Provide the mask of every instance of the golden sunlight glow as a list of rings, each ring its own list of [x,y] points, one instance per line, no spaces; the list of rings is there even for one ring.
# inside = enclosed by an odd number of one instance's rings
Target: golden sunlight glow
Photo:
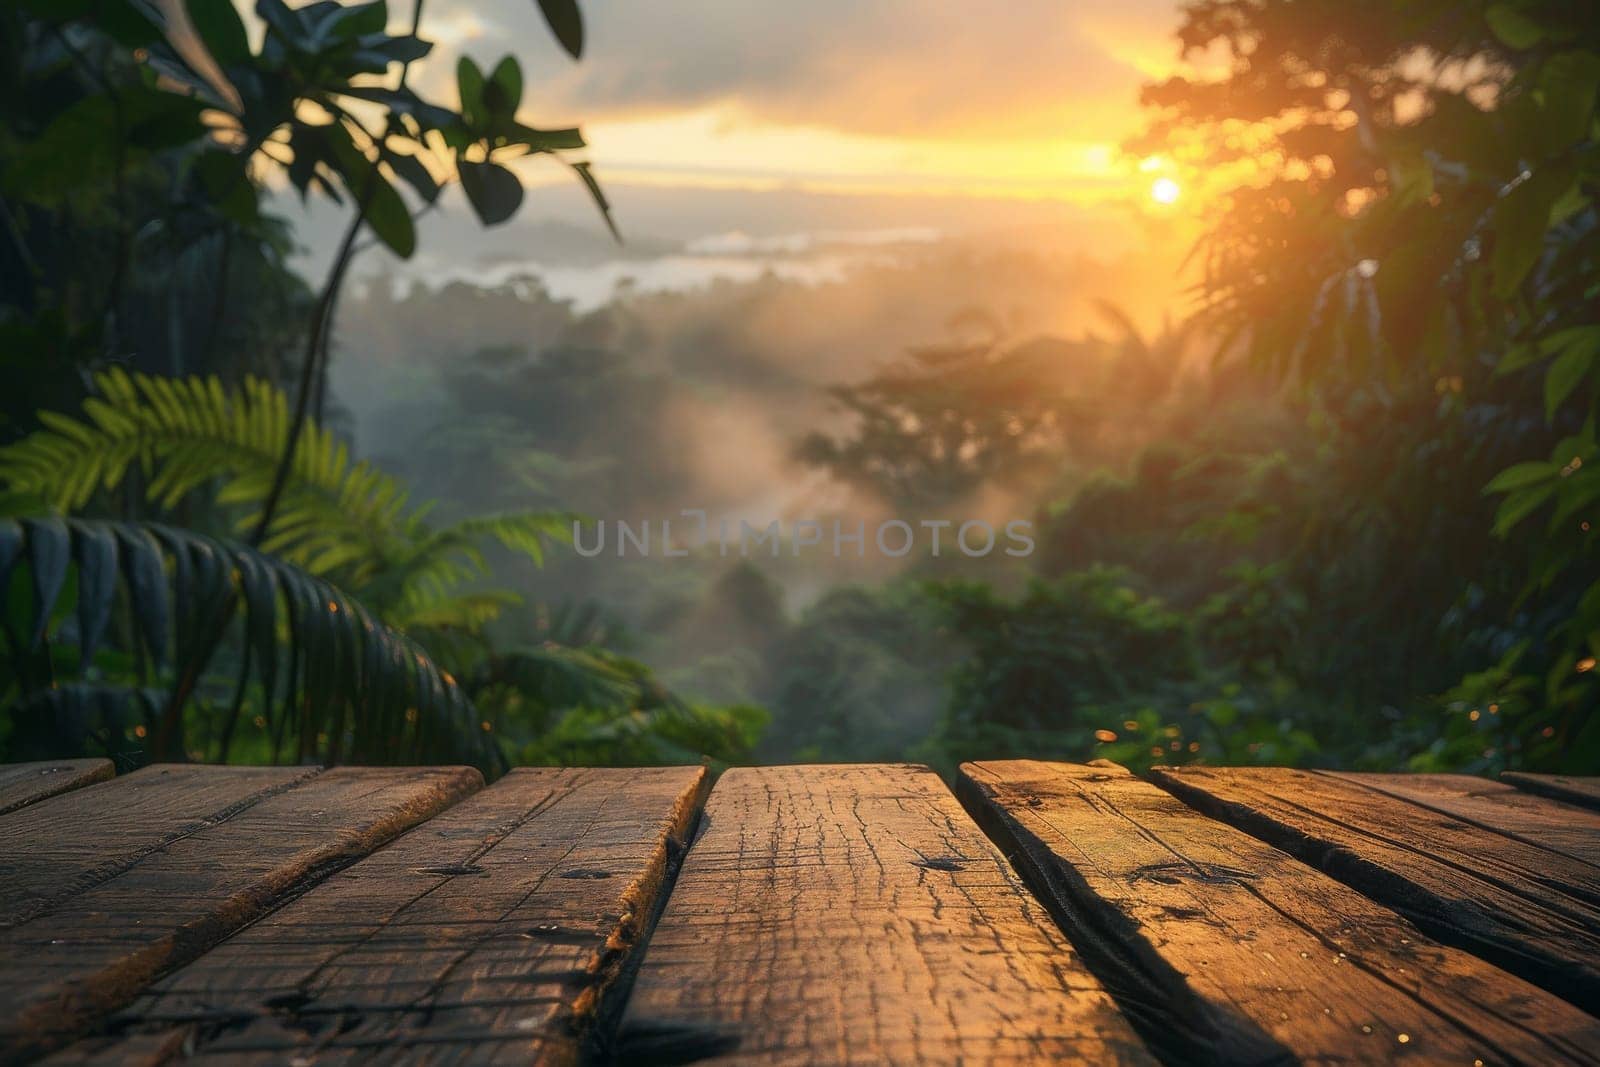
[[[1157,179],[1150,187],[1150,197],[1158,203],[1169,205],[1174,203],[1180,196],[1181,190],[1177,182],[1170,178],[1164,177]]]
[[[1088,138],[900,138],[770,122],[737,107],[717,105],[631,119],[591,121],[584,128],[597,169],[614,180],[657,185],[716,188],[799,188],[814,192],[853,194],[913,194],[1060,200],[1090,204],[1125,198],[1130,191],[1113,142]],[[571,177],[545,160],[517,169],[527,185],[569,181]]]

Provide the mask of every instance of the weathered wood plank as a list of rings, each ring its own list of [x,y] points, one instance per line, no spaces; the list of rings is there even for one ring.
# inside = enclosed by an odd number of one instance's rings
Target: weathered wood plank
[[[131,998],[162,970],[186,962],[268,909],[275,901],[425,819],[481,786],[481,775],[468,768],[339,769],[318,773],[312,769],[154,768],[30,806],[0,820],[0,832],[12,850],[0,870],[0,1061],[23,1058],[59,1045]]]
[[[69,759],[62,760],[0,765],[0,816],[52,796],[113,777],[114,771],[111,761],[106,759]]]
[[[647,932],[668,874],[696,820],[709,783],[703,767],[643,769],[521,769],[330,878],[154,985],[111,1021],[117,1036],[85,1039],[51,1062],[134,1062],[145,1050],[183,1047],[187,1055],[239,1063],[281,1063],[298,1057],[318,1062],[572,1062],[632,949]]]
[[[1600,1062],[1600,1020],[1470,955],[1432,942],[1400,916],[1240,830],[1208,818],[1114,764],[1081,765],[1005,761],[963,765],[958,791],[1073,936],[1092,968],[1169,1063],[1388,1060],[1403,1053],[1436,1062]]]
[[[1506,771],[1501,774],[1501,779],[1519,789],[1558,800],[1600,810],[1600,777],[1536,774]]]
[[[645,954],[618,1039],[623,1062],[686,1062],[693,1057],[720,1056],[719,1062],[835,1064],[1048,1062],[1068,1057],[1094,1063],[1149,1062],[1149,1053],[1060,932],[934,774],[909,766],[735,768],[724,775],[710,796],[704,821]]]
[[[1358,785],[1316,773],[1274,768],[1184,768],[1153,769],[1152,778],[1183,800],[1294,855],[1406,916],[1437,940],[1472,952],[1594,1013],[1600,1013],[1600,869],[1549,850],[1518,841]]]
[[[155,765],[124,776],[97,788],[66,793],[0,818],[0,839],[8,844],[8,854],[0,869],[0,930],[19,925],[83,891],[118,876],[166,846],[220,822],[262,800],[318,773],[314,769],[297,767],[209,767],[190,765]]]
[[[1338,779],[1353,782],[1477,826],[1591,864],[1600,864],[1600,813],[1579,809],[1543,797],[1529,795],[1501,782],[1464,775],[1438,774],[1387,774],[1340,772],[1318,772]]]

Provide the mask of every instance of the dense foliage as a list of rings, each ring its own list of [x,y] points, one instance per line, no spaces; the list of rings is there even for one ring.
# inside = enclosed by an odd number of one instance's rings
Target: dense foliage
[[[5,11],[0,332],[8,379],[0,466],[11,523],[0,523],[0,591],[7,595],[4,753],[82,746],[145,757],[620,762],[702,759],[957,759],[1002,755],[1108,756],[1134,765],[1200,760],[1386,768],[1592,770],[1600,761],[1600,570],[1595,559],[1600,328],[1596,254],[1598,26],[1577,7],[1545,0],[1198,0],[1184,8],[1179,43],[1210,70],[1149,87],[1150,126],[1128,149],[1179,175],[1203,211],[1195,315],[1152,335],[1109,305],[1089,331],[1018,325],[1010,305],[1089,282],[1028,255],[929,252],[816,286],[767,278],[697,294],[619,293],[599,311],[577,312],[525,277],[497,285],[344,283],[361,234],[405,257],[443,182],[457,179],[482,223],[504,222],[525,196],[504,161],[580,147],[576,130],[539,131],[517,119],[523,84],[515,60],[457,71],[458,109],[422,101],[405,74],[428,50],[417,32],[390,34],[383,5],[261,3],[263,43],[252,51],[228,5],[190,3],[192,35],[150,21],[142,4],[80,1]],[[569,515],[677,517],[679,507],[739,509],[753,499],[826,517],[1032,517],[1038,552],[1024,561],[921,554],[892,564],[794,558],[582,561],[559,549]],[[303,195],[337,198],[350,215],[333,272],[314,290],[285,267],[289,235],[265,213],[259,175],[274,167]],[[562,3],[551,22],[572,52],[581,38]],[[341,380],[357,434],[331,416]],[[354,345],[333,360],[333,314]],[[64,170],[63,142],[94,147]]]
[[[748,749],[759,714],[689,705],[661,686],[643,665],[605,650],[581,627],[524,627],[522,641],[504,641],[489,626],[525,598],[491,583],[486,545],[541,561],[546,540],[569,536],[561,512],[502,511],[431,523],[405,487],[316,421],[326,402],[332,316],[363,232],[402,257],[416,249],[414,217],[434,207],[446,180],[457,180],[484,225],[508,220],[523,201],[523,185],[503,164],[528,152],[557,154],[584,147],[577,130],[539,130],[521,123],[522,73],[509,55],[485,73],[468,57],[459,62],[455,109],[428,102],[407,84],[411,65],[429,53],[418,2],[408,32],[392,32],[386,3],[257,3],[258,46],[231,3],[147,4],[134,0],[15,4],[0,15],[0,42],[8,56],[0,126],[0,207],[5,211],[0,316],[7,389],[0,460],[6,519],[0,523],[0,591],[6,612],[0,748],[8,757],[96,750],[133,765],[148,758],[363,761],[463,760],[495,771],[509,760],[593,759],[609,751],[636,761],[735,756]],[[326,283],[315,294],[287,268],[288,234],[264,209],[274,169],[303,197],[317,193],[352,211]],[[574,57],[582,48],[582,24],[570,0],[539,0],[553,33]],[[608,207],[583,161],[569,164],[603,211]]]

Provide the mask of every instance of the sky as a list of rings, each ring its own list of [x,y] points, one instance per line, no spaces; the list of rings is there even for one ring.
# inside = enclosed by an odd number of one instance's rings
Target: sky
[[[588,0],[584,56],[575,62],[557,46],[533,0],[427,0],[421,29],[436,51],[412,70],[412,84],[429,98],[454,104],[456,59],[468,54],[486,71],[509,52],[519,58],[526,86],[519,118],[537,127],[581,126],[591,160],[629,244],[617,250],[571,172],[544,156],[518,160],[512,166],[533,190],[512,222],[487,230],[476,225],[456,188],[420,226],[420,254],[405,265],[371,257],[403,277],[495,279],[534,270],[560,295],[589,307],[608,299],[620,278],[652,288],[681,288],[773,270],[801,277],[831,278],[882,239],[973,236],[1106,260],[1143,248],[1188,246],[1184,202],[1169,208],[1150,196],[1162,170],[1123,154],[1121,144],[1141,128],[1140,87],[1178,70],[1178,0],[1015,0],[1001,8],[951,0],[814,0],[806,4],[721,0]],[[282,204],[307,248],[306,269],[318,274],[336,240],[338,209],[321,203],[302,209],[285,196]],[[407,31],[413,10],[407,0],[392,0],[390,32]],[[584,229],[589,245],[551,226]],[[850,245],[819,253],[819,244]]]
[[[800,4],[721,0],[607,0],[583,4],[588,38],[584,57],[573,63],[551,39],[532,0],[433,0],[427,7],[422,34],[438,43],[420,87],[451,99],[455,57],[465,51],[486,68],[508,51],[520,57],[527,82],[522,118],[537,125],[581,124],[598,173],[611,182],[693,189],[785,190],[848,195],[895,195],[1060,201],[1080,206],[1124,199],[1137,181],[1118,145],[1139,127],[1139,85],[1176,67],[1176,0],[1121,0],[1097,3],[1027,0],[992,6],[957,0],[821,0]],[[524,179],[532,183],[563,179],[559,168],[531,160]],[[396,19],[410,15],[396,3]]]

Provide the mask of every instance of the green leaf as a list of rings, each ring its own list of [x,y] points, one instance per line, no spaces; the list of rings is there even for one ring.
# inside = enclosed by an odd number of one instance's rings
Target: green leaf
[[[458,163],[462,186],[477,215],[485,225],[494,225],[507,220],[519,209],[525,190],[516,175],[504,167],[492,162],[475,163],[460,159]]]
[[[334,9],[326,19],[317,26],[317,34],[330,40],[345,40],[367,35],[383,33],[387,27],[388,15],[386,0],[373,0],[373,2],[343,6]]]
[[[440,188],[427,167],[415,156],[403,155],[394,155],[387,160],[398,176],[407,182],[412,188],[425,202],[432,203],[438,196]]]
[[[461,117],[449,109],[426,102],[410,89],[394,89],[378,86],[345,86],[340,88],[340,94],[379,103],[402,115],[409,115],[417,119],[422,129],[443,129],[459,122]]]
[[[1545,461],[1534,461],[1516,464],[1501,472],[1485,487],[1484,494],[1509,492],[1554,479],[1559,471],[1559,465]]]
[[[117,577],[117,545],[114,536],[102,526],[73,523],[71,527],[73,559],[78,568],[77,613],[81,663],[85,668],[91,663],[109,621],[115,593]]]
[[[481,125],[485,117],[484,92],[485,81],[481,70],[470,57],[462,56],[458,63],[457,72],[458,91],[461,111],[468,125],[475,127]]]
[[[1571,347],[1586,347],[1600,349],[1600,325],[1585,325],[1564,329],[1540,339],[1538,346],[1539,352],[1546,356],[1557,354]]]
[[[1600,345],[1592,342],[1571,344],[1552,363],[1546,373],[1544,385],[1544,396],[1547,419],[1553,419],[1556,410],[1571,394],[1593,367]]]
[[[186,7],[189,19],[199,37],[218,65],[224,67],[248,62],[252,57],[245,28],[231,0],[187,0]]]
[[[472,762],[487,768],[497,757],[493,741],[476,728],[479,718],[457,684],[415,644],[377,620],[358,602],[337,588],[271,556],[178,529],[139,523],[74,520],[67,526],[52,519],[57,532],[72,537],[72,555],[79,567],[81,621],[84,595],[104,603],[105,573],[115,580],[119,545],[123,579],[131,592],[146,581],[166,592],[155,534],[184,565],[172,577],[186,595],[174,598],[181,629],[197,637],[202,626],[226,626],[216,609],[236,590],[248,609],[244,633],[252,660],[261,660],[266,715],[284,728],[291,744],[284,754],[291,760],[340,758],[345,753],[397,758],[400,735],[413,729],[403,718],[408,703],[418,709],[415,732],[429,744],[414,757],[431,762]],[[46,727],[59,727],[58,716],[81,716],[63,721],[78,725],[92,708],[81,699],[68,708],[51,694],[72,690],[105,706],[126,704],[132,687],[96,687],[69,683],[43,693],[23,694],[24,706],[40,700]],[[274,676],[281,647],[276,600],[280,589],[289,607],[289,680],[279,696]],[[52,539],[48,523],[30,523],[25,534],[16,526],[17,538],[37,563]],[[154,624],[136,607],[138,622],[153,639],[165,624],[164,608]],[[407,703],[404,692],[414,686],[415,698]],[[0,521],[0,553],[7,540]],[[57,569],[45,560],[47,575]],[[60,583],[48,601],[59,598]],[[350,749],[339,747],[348,735]],[[81,631],[93,635],[94,623]]]
[[[189,663],[195,626],[195,603],[193,574],[186,535],[181,531],[162,526],[151,526],[151,531],[171,555],[173,562],[171,585],[172,594],[171,601],[175,606],[174,619],[174,658],[178,664]]]
[[[49,202],[82,186],[108,178],[116,166],[116,113],[112,100],[104,95],[93,95],[81,99],[53,118],[39,136],[22,145],[4,172],[5,187],[17,196]]]
[[[240,572],[246,610],[246,629],[258,666],[266,701],[270,704],[273,697],[277,673],[276,626],[277,587],[273,568],[257,558],[256,553],[240,549],[235,551],[234,556]]]
[[[1497,536],[1503,536],[1545,503],[1556,493],[1557,485],[1552,483],[1518,491],[1506,497],[1496,512],[1493,531]]]
[[[1546,156],[1553,156],[1588,137],[1597,93],[1600,88],[1600,57],[1591,52],[1574,50],[1558,53],[1545,61],[1539,74],[1542,103],[1538,117],[1537,141]]]
[[[1525,50],[1539,43],[1545,36],[1543,27],[1534,19],[1512,3],[1497,3],[1489,6],[1485,12],[1485,20],[1496,37],[1513,49]]]
[[[218,213],[245,228],[253,230],[260,222],[258,191],[248,174],[248,162],[244,157],[219,148],[205,151],[196,158],[194,165],[196,175]],[[299,163],[300,153],[296,151],[295,162]]]
[[[416,250],[416,236],[414,222],[403,199],[395,188],[380,174],[374,172],[370,179],[375,184],[362,214],[373,231],[399,258],[409,258]]]
[[[338,171],[348,191],[358,204],[363,204],[363,217],[376,236],[401,258],[408,258],[414,253],[416,245],[415,227],[408,208],[400,195],[366,155],[357,148],[349,130],[341,122],[324,127],[333,164]]]
[[[371,34],[358,39],[353,49],[346,45],[334,63],[339,73],[347,77],[359,74],[384,74],[392,63],[411,63],[431,53],[433,44],[413,35],[391,37],[386,34]]]
[[[9,591],[10,578],[16,563],[22,556],[24,537],[22,526],[13,519],[5,518],[0,520],[0,603],[4,603],[4,599]]]
[[[1552,207],[1566,190],[1572,179],[1570,172],[1560,168],[1544,168],[1522,180],[1498,200],[1493,209],[1494,248],[1491,261],[1493,276],[1492,293],[1500,299],[1510,299],[1542,255]]]
[[[97,26],[122,45],[130,49],[148,45],[160,39],[162,34],[159,26],[146,13],[151,9],[147,5],[126,0],[110,0],[95,5],[94,21]]]
[[[537,129],[518,123],[513,126],[517,143],[524,144],[536,152],[548,152],[577,150],[586,147],[586,142],[577,128],[566,128],[546,130]]]
[[[169,616],[166,590],[167,586],[161,550],[149,532],[143,528],[126,524],[118,524],[117,535],[122,544],[123,570],[132,609],[145,643],[158,666],[165,662]]]
[[[1528,342],[1521,342],[1510,346],[1495,364],[1494,373],[1496,377],[1507,375],[1543,360],[1546,355],[1539,346]]]
[[[522,97],[523,83],[520,67],[513,56],[508,55],[501,60],[490,76],[484,90],[484,105],[490,121],[511,121]]]
[[[65,582],[71,551],[71,540],[67,527],[60,519],[23,519],[23,526],[26,532],[28,558],[33,581],[33,602],[35,622],[30,643],[36,647],[44,640],[55,603]]]
[[[581,16],[576,0],[537,0],[540,9],[553,34],[566,52],[575,59],[581,57],[584,41],[584,30]]]
[[[4,185],[18,196],[49,203],[94,183],[109,181],[119,164],[119,147],[149,152],[197,141],[203,132],[199,117],[205,105],[199,100],[153,89],[136,87],[123,90],[116,101],[104,94],[86,96],[55,116],[43,132],[16,152],[4,174]],[[124,150],[122,164],[128,163]]]

